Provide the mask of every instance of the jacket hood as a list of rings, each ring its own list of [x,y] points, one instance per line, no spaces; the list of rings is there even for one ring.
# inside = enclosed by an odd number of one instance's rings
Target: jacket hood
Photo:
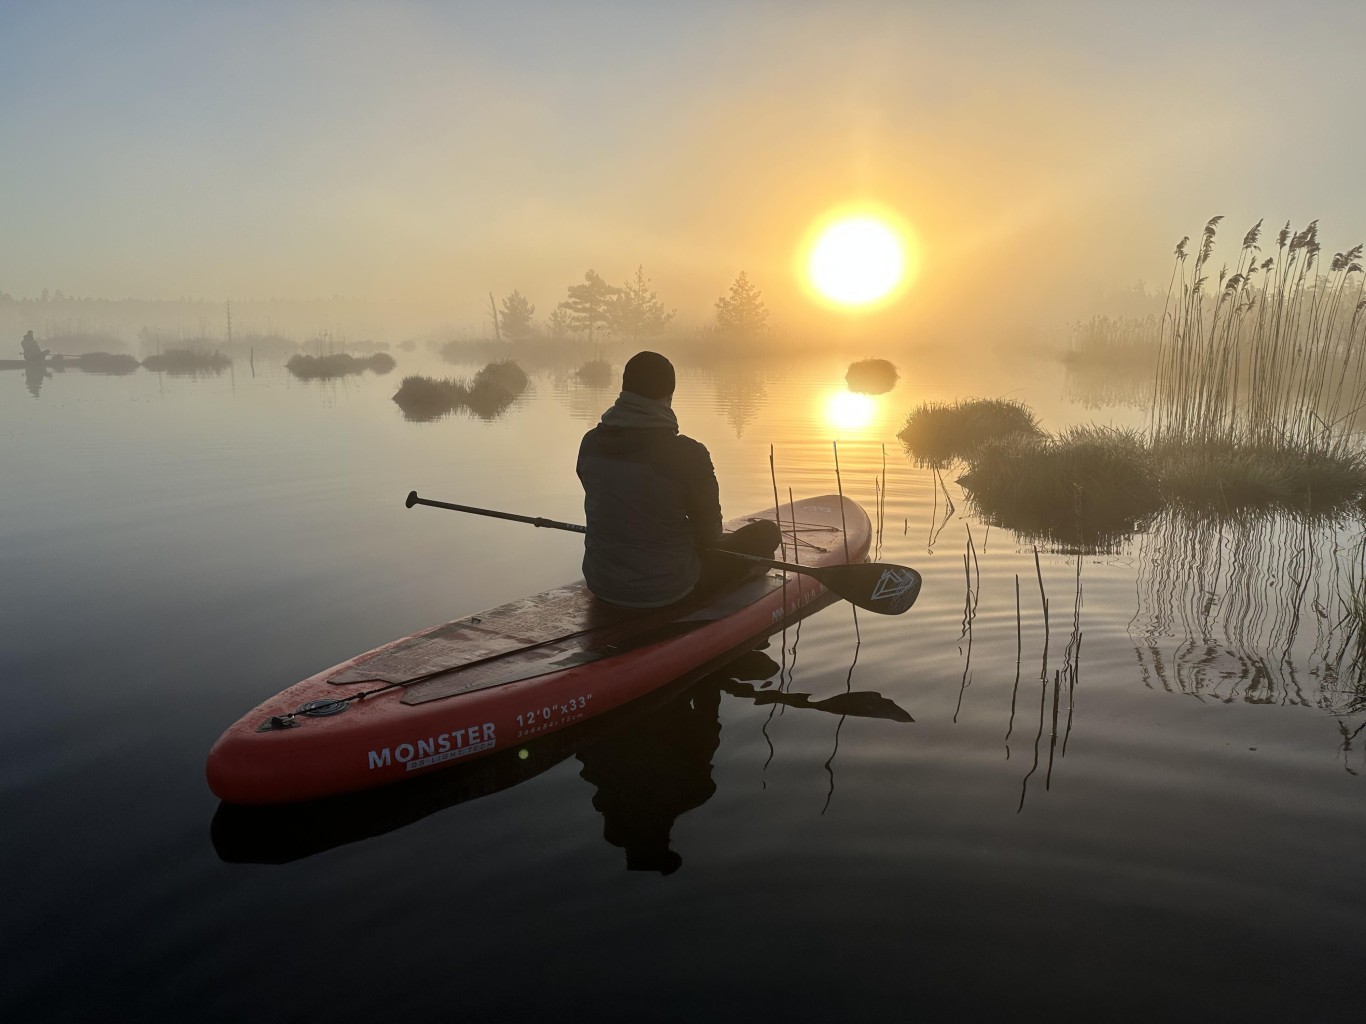
[[[614,404],[601,417],[601,424],[608,427],[628,429],[651,429],[666,428],[677,435],[679,428],[677,418],[670,406],[662,402],[644,397],[633,392],[622,391]]]

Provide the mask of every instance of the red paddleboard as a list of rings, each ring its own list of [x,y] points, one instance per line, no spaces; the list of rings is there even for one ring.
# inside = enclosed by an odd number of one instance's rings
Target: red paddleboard
[[[258,705],[227,730],[211,748],[206,769],[210,787],[222,800],[237,804],[287,803],[368,789],[505,749],[622,706],[700,668],[717,664],[830,600],[826,587],[804,574],[772,572],[710,597],[653,610],[624,609],[596,600],[580,581],[404,637],[305,679]],[[847,499],[829,494],[781,506],[775,511],[785,539],[779,559],[814,567],[863,562],[869,547],[872,527],[861,506]],[[729,531],[759,519],[775,520],[772,508],[727,523]]]

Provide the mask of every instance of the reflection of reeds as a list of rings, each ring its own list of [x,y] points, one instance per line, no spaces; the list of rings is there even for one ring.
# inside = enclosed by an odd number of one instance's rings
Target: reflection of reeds
[[[969,399],[946,404],[924,403],[911,412],[898,436],[917,464],[941,467],[956,459],[968,456],[987,442],[1017,436],[1039,436],[1041,432],[1033,412],[1020,402],[1001,399]]]
[[[1360,519],[1290,513],[1245,514],[1223,518],[1168,512],[1160,516],[1139,547],[1138,609],[1130,626],[1146,685],[1223,701],[1316,705],[1339,715],[1366,710],[1359,656],[1365,601],[1361,598],[1360,569],[1344,568],[1343,550],[1366,544]]]

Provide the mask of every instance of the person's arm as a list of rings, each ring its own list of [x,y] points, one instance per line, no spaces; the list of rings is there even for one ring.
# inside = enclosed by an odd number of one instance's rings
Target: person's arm
[[[722,537],[722,519],[719,498],[719,487],[709,453],[703,444],[693,442],[696,448],[694,461],[688,482],[688,498],[687,513],[696,543],[699,549],[711,548]]]

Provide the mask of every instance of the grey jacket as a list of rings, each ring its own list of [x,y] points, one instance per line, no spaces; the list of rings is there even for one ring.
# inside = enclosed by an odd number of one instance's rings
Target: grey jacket
[[[577,472],[585,491],[586,536],[583,570],[588,587],[598,597],[616,604],[634,607],[659,607],[685,597],[697,582],[700,571],[699,551],[714,544],[722,535],[718,487],[709,453],[703,444],[678,433],[677,419],[668,405],[624,390],[596,427],[584,434],[578,455]]]

